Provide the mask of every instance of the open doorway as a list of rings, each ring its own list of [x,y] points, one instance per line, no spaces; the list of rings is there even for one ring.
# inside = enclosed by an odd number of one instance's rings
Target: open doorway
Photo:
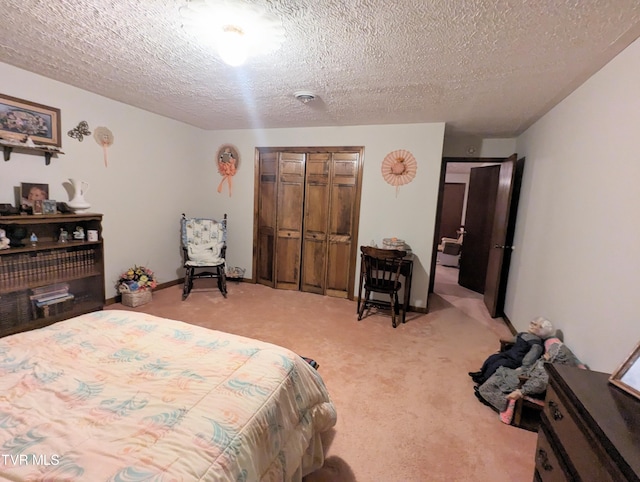
[[[475,262],[479,264],[479,277],[484,281],[488,259],[477,254],[477,240],[468,244],[469,252],[464,252],[465,238],[468,234],[467,225],[471,227],[473,236],[490,239],[493,222],[493,214],[495,203],[495,186],[487,186],[486,189],[490,194],[478,196],[478,180],[476,175],[486,171],[496,172],[505,158],[443,158],[434,238],[435,262],[431,272],[429,292],[439,296],[445,302],[455,306],[470,316],[499,331],[504,327],[502,318],[493,318],[484,302],[483,285],[460,278],[460,262],[466,263],[463,270],[468,276],[470,263]],[[474,186],[471,193],[471,204],[469,204],[470,184]],[[472,175],[476,176],[475,183],[471,183]],[[460,246],[453,244],[456,239]]]

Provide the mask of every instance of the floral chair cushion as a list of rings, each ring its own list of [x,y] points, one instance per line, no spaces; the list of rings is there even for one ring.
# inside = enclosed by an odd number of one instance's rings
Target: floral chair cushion
[[[191,266],[216,266],[226,262],[222,255],[222,250],[226,241],[226,232],[224,224],[211,219],[193,218],[183,220],[182,231],[182,242],[187,251],[187,259],[184,265]]]

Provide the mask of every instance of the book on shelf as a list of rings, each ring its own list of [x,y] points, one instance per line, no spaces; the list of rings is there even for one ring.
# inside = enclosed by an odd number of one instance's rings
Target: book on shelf
[[[49,299],[47,300],[34,300],[35,304],[38,308],[55,304],[64,302],[65,301],[73,300],[76,297],[72,294],[67,294],[67,295]]]
[[[33,288],[32,291],[30,298],[34,303],[44,303],[52,301],[57,302],[63,301],[70,296],[69,289],[69,283],[56,283],[48,286]]]
[[[30,299],[37,302],[44,302],[61,298],[68,296],[70,294],[66,291],[64,292],[55,292],[53,293],[34,296],[33,294],[30,298]]]
[[[69,283],[56,283],[36,288],[32,288],[32,295],[38,295],[51,293],[56,292],[68,292],[69,288]]]

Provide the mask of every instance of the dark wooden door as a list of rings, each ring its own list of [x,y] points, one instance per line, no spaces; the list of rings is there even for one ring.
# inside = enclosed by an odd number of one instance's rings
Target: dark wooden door
[[[445,183],[443,193],[441,214],[439,240],[443,237],[458,238],[458,230],[462,224],[462,218],[465,192],[466,188],[466,184],[462,183]]]
[[[300,273],[302,238],[303,204],[304,200],[305,154],[282,152],[279,157],[277,196],[277,233],[275,263],[275,288],[296,290],[300,290]]]
[[[510,263],[520,189],[524,166],[524,159],[516,160],[515,154],[500,165],[499,183],[496,200],[495,210],[485,284],[484,297],[484,302],[492,317],[502,316],[503,312],[508,272]]]
[[[467,200],[467,207],[465,217],[465,235],[461,253],[458,283],[462,286],[479,293],[484,293],[491,240],[500,172],[500,165],[475,168],[470,169],[469,189]]]

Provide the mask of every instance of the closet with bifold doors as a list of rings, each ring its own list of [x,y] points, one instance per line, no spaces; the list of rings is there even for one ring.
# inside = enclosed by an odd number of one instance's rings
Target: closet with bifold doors
[[[258,283],[279,289],[297,290],[344,298],[350,297],[354,284],[357,253],[358,224],[361,192],[363,147],[322,147],[318,148],[258,148],[256,159],[256,179],[254,235],[254,271]]]

